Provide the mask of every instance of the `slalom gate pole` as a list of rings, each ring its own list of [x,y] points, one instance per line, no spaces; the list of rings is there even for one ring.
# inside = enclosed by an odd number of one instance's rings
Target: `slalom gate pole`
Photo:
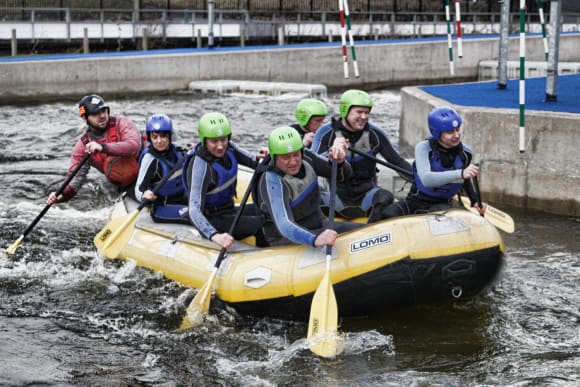
[[[526,15],[525,8],[525,0],[520,0],[520,10],[519,14],[520,24],[520,31],[519,38],[520,42],[519,46],[520,60],[519,73],[520,71],[519,82],[519,153],[525,153],[525,70],[525,51],[526,47],[525,36],[525,19]]]
[[[449,0],[445,0],[445,10],[446,14],[447,30],[447,37],[448,45],[449,59],[450,71],[451,75],[454,75],[453,51],[452,44],[451,30],[450,19]]]
[[[542,0],[538,0],[537,3],[540,20],[542,32],[542,38],[544,49],[546,63],[548,61],[549,57],[549,51],[547,37],[546,26],[544,14],[543,9],[543,4]]]
[[[460,4],[460,0],[455,0],[455,5],[456,27],[456,31],[458,47],[458,57],[461,58],[463,57],[462,38],[461,23]]]
[[[344,5],[343,0],[338,0],[339,6],[340,30],[341,34],[342,50],[343,62],[344,74],[344,78],[347,79],[349,78],[348,60],[347,56],[346,35],[345,18],[344,9]]]
[[[352,57],[355,77],[358,78],[359,76],[359,71],[356,56],[354,41],[351,26],[350,16],[348,4],[348,0],[343,0],[344,2],[344,8],[349,39]]]

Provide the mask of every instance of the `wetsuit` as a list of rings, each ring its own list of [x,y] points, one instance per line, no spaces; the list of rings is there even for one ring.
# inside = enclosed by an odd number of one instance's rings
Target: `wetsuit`
[[[470,180],[464,180],[462,176],[463,171],[470,163],[472,159],[472,151],[468,146],[461,143],[456,147],[449,149],[444,148],[434,139],[428,139],[417,144],[415,148],[415,160],[413,167],[414,184],[406,198],[393,204],[382,211],[383,218],[388,218],[405,215],[444,210],[452,207],[452,198],[464,188],[470,198],[472,205],[476,202],[477,197]]]
[[[369,216],[369,224],[380,219],[380,211],[393,202],[394,196],[391,192],[377,185],[377,174],[376,161],[347,150],[347,161],[351,164],[353,171],[352,177],[338,184],[337,189],[338,194],[336,207],[337,213],[346,218]],[[412,168],[410,164],[399,155],[389,140],[384,130],[370,123],[368,123],[362,131],[352,132],[344,127],[341,120],[335,119],[317,130],[311,149],[315,152],[321,154],[326,154],[337,136],[349,139],[350,147],[373,157],[379,154],[390,163],[407,170],[411,175]],[[328,194],[323,194],[323,201],[328,204]]]
[[[271,246],[295,243],[313,246],[315,241],[319,234],[330,227],[320,208],[320,192],[317,179],[318,175],[329,179],[331,175],[331,164],[325,159],[305,149],[303,155],[303,164],[297,175],[293,176],[284,173],[276,167],[274,161],[269,162],[268,169],[260,178],[258,185],[258,202],[264,218],[264,236],[267,244]],[[339,233],[352,230],[362,225],[349,222],[335,222],[331,227]],[[337,181],[343,181],[351,176],[352,170],[348,163],[344,162],[338,169]]]
[[[187,156],[184,165],[184,180],[188,197],[190,221],[200,232],[203,236],[209,239],[215,234],[228,232],[238,209],[234,205],[234,198],[236,194],[237,172],[238,163],[253,168],[257,167],[257,159],[256,154],[250,152],[230,141],[225,156],[218,159],[199,143]],[[236,239],[242,239],[256,234],[261,229],[262,219],[254,204],[247,204],[232,235]]]

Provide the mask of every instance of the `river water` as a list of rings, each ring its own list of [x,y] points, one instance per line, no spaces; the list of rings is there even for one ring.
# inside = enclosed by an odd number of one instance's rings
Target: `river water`
[[[494,204],[515,217],[516,233],[503,235],[507,250],[505,270],[495,285],[488,291],[468,301],[448,302],[383,313],[369,318],[341,320],[340,329],[346,336],[346,350],[335,359],[321,359],[310,354],[305,341],[306,323],[242,317],[217,300],[212,301],[211,316],[203,326],[184,332],[178,330],[185,307],[195,292],[133,263],[107,260],[92,245],[93,236],[105,225],[108,210],[117,196],[98,173],[91,172],[90,181],[72,202],[53,206],[12,256],[0,252],[0,385],[5,386],[187,386],[191,385],[254,386],[451,385],[580,386],[580,219],[527,212]],[[75,100],[54,103],[0,107],[0,183],[3,195],[0,203],[1,247],[10,246],[44,207],[47,194],[62,184],[72,146],[83,130],[76,112]],[[164,112],[173,119],[179,145],[196,141],[195,121],[207,110],[223,111],[232,121],[234,140],[255,151],[266,144],[267,133],[273,128],[293,122],[293,108],[301,96],[291,95],[279,97],[230,95],[220,97],[185,93],[156,97],[108,99],[113,114],[127,115],[143,130],[147,115]],[[375,103],[371,120],[385,128],[396,142],[401,103],[398,91],[386,90],[372,93]],[[332,113],[337,114],[338,96],[330,94],[327,101]]]

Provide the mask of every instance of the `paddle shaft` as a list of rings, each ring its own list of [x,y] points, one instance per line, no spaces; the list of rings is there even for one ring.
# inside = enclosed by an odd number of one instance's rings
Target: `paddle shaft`
[[[474,176],[472,180],[474,185],[475,191],[477,197],[477,201],[481,209],[482,205],[481,192],[479,187],[478,180],[477,176]]]
[[[153,187],[152,192],[156,195],[163,187],[173,176],[176,172],[180,171],[182,167],[185,160],[185,157],[179,161],[171,171],[167,174]],[[146,206],[151,203],[151,200],[146,199],[141,202],[137,208],[137,212],[141,210]]]
[[[87,153],[83,158],[79,164],[65,180],[58,190],[55,192],[56,197],[62,194],[65,189],[79,171],[83,165],[87,162],[91,155],[91,154]],[[52,203],[46,205],[43,209],[22,234],[21,237],[22,238],[29,234],[36,225],[49,209],[51,207]]]
[[[240,219],[250,194],[256,181],[258,173],[257,172],[261,165],[265,165],[269,162],[270,158],[268,155],[262,161],[258,163],[242,199],[239,205],[238,210],[235,215],[234,219],[229,229],[229,234],[232,235]],[[215,268],[219,268],[220,265],[225,256],[226,250],[224,247],[222,247],[219,254],[215,264]]]
[[[411,180],[413,177],[412,173],[401,167],[384,160],[378,158],[370,155],[364,152],[358,150],[351,147],[349,150],[356,154],[363,156],[375,161],[376,162],[394,170],[400,173]]]
[[[335,210],[335,200],[337,185],[337,168],[338,168],[336,159],[332,159],[330,188],[329,209],[329,213],[328,217],[329,223],[329,228],[332,228],[334,220]],[[332,246],[328,245],[326,247],[326,255],[330,256],[332,252]],[[329,264],[329,262],[326,263]]]

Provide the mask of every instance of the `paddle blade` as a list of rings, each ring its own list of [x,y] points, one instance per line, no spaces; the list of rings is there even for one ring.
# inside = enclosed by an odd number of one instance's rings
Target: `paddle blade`
[[[93,241],[98,250],[102,252],[106,257],[112,259],[117,258],[124,247],[132,236],[134,227],[139,210],[135,210],[126,216],[116,218],[112,220],[95,236]]]
[[[515,229],[514,219],[508,214],[488,204],[486,210],[484,214],[485,219],[487,220],[499,229],[507,233],[513,233]],[[479,215],[479,211],[475,208],[471,207],[471,203],[468,197],[461,196],[461,200],[465,208],[474,213]]]
[[[313,297],[311,306],[307,338],[308,338],[310,350],[317,355],[323,357],[334,357],[342,351],[343,347],[341,340],[337,332],[338,315],[338,311],[336,299],[330,277],[330,271],[327,270]]]
[[[209,313],[211,294],[217,273],[217,268],[214,269],[206,282],[196,295],[186,310],[186,313],[179,329],[184,330],[200,324],[203,320],[203,316]]]
[[[14,243],[7,248],[6,247],[6,252],[9,254],[14,254],[17,249],[20,245],[24,237],[24,235],[21,235]]]

